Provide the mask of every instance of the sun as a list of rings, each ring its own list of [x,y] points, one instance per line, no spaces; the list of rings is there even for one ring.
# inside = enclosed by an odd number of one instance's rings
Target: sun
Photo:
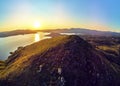
[[[41,27],[41,23],[39,21],[35,21],[33,25],[35,29],[36,28],[40,28]]]

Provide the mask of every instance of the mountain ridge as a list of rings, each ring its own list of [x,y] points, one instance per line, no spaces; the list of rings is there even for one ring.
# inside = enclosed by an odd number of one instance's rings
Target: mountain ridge
[[[82,33],[78,35],[90,35],[105,36],[120,36],[120,32],[106,31],[93,30],[89,29],[81,28],[71,28],[69,29],[60,29],[46,30],[32,30],[26,29],[28,30],[24,30],[20,29],[22,30],[18,30],[8,31],[0,32],[0,37],[6,37],[19,35],[30,34],[36,33],[39,32],[43,32],[58,33],[77,33],[75,34],[80,33]]]

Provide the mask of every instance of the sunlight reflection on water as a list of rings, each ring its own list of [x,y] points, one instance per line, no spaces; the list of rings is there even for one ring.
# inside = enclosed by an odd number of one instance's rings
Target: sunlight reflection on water
[[[40,37],[39,33],[36,33],[35,36],[35,42],[36,42],[40,41]]]

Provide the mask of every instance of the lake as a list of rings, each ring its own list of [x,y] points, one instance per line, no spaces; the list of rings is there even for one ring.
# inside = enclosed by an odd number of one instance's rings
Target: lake
[[[33,34],[20,35],[7,37],[0,38],[0,60],[4,60],[7,59],[10,54],[9,53],[14,51],[20,46],[24,46],[29,45],[35,42],[45,39],[50,38],[50,37],[44,35],[48,35],[50,33],[46,33],[40,32],[39,33]]]

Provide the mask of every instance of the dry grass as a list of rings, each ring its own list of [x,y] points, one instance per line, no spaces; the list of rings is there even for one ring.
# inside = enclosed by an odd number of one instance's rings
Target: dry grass
[[[120,55],[120,45],[107,46],[103,45],[105,46],[98,46],[98,48],[106,52],[116,55]]]
[[[4,69],[6,66],[5,62],[4,61],[0,61],[0,71]]]

